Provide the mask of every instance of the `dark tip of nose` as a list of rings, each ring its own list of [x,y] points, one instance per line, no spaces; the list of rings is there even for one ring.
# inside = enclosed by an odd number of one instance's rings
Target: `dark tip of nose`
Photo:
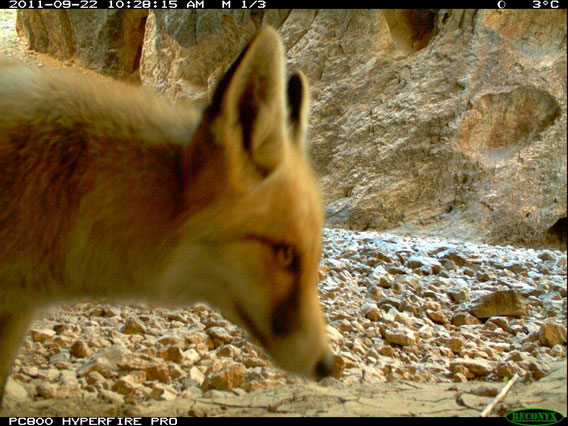
[[[315,370],[315,375],[318,380],[322,379],[331,375],[334,365],[334,357],[332,353],[328,353],[325,357],[321,359],[316,363]]]

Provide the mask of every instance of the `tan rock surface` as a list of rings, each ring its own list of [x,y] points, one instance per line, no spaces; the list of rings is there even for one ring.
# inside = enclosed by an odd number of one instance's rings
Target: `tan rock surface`
[[[323,186],[329,224],[354,229],[391,230],[405,234],[438,235],[481,242],[527,245],[549,243],[565,247],[567,219],[566,66],[566,10],[311,10],[211,10],[129,11],[119,14],[114,11],[20,11],[19,28],[34,49],[62,58],[76,58],[81,64],[111,75],[136,77],[139,72],[142,83],[178,99],[206,100],[226,66],[232,61],[260,26],[268,23],[279,29],[290,65],[304,70],[311,82],[313,102],[310,152]]]

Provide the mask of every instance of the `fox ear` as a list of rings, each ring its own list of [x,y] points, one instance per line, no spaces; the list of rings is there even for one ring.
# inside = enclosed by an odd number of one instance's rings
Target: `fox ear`
[[[305,148],[305,144],[307,133],[310,100],[307,79],[301,71],[295,71],[288,80],[287,89],[288,115],[290,130],[290,138],[302,152]]]
[[[265,176],[277,167],[285,154],[286,132],[286,108],[284,78],[284,62],[283,47],[275,30],[269,27],[264,27],[242,52],[236,61],[232,64],[218,84],[207,112],[209,118],[213,124],[215,142],[223,145],[231,161],[241,161],[243,154],[247,155],[261,175]]]

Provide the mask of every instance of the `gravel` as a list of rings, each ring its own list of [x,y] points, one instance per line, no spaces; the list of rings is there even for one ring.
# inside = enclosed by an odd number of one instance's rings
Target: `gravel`
[[[565,252],[447,242],[436,239],[411,238],[373,232],[358,232],[325,228],[319,287],[332,347],[336,355],[333,379],[324,379],[322,385],[347,386],[351,384],[407,380],[418,382],[463,382],[467,381],[502,382],[516,373],[527,383],[547,376],[549,362],[566,358],[566,256]],[[304,381],[276,368],[261,348],[248,341],[246,333],[203,303],[186,309],[165,309],[140,304],[112,305],[101,303],[80,303],[51,309],[34,323],[15,362],[8,390],[35,399],[61,398],[69,396],[127,403],[197,397],[217,398],[227,393],[239,395],[257,389]]]

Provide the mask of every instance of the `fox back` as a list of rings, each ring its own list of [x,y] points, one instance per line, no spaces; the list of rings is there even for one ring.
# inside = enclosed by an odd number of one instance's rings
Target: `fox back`
[[[322,210],[319,189],[310,168],[305,145],[309,100],[306,78],[298,71],[286,78],[282,45],[275,31],[266,26],[248,45],[220,81],[210,104],[203,110],[191,105],[175,104],[142,89],[119,84],[78,79],[77,75],[46,71],[0,62],[0,259],[0,395],[17,347],[37,308],[58,301],[89,297],[150,300],[168,305],[186,305],[201,300],[216,306],[225,316],[246,328],[284,369],[316,378],[330,374],[331,362],[324,321],[317,293],[318,266],[321,253]]]

